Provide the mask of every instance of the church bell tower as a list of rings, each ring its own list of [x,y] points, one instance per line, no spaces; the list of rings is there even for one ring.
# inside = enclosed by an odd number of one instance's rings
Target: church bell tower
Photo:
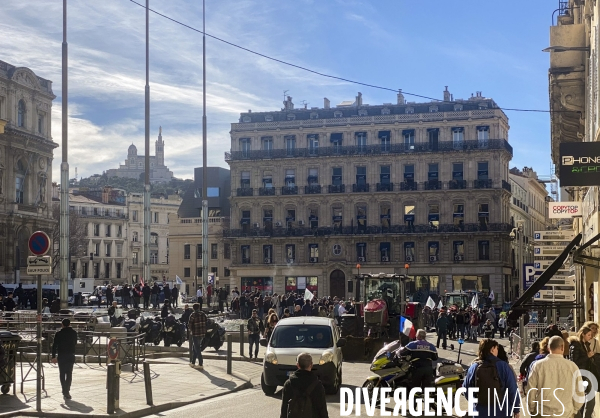
[[[162,139],[162,127],[159,127],[159,132],[158,139],[155,143],[156,166],[161,167],[165,166],[164,165],[164,143]]]

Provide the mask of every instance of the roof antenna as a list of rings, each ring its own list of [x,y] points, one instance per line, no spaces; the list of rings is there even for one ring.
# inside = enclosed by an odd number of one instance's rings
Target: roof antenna
[[[283,90],[283,100],[285,103],[287,96],[287,92],[288,94],[289,90],[285,90],[284,92]]]
[[[305,110],[306,108],[307,110],[307,105],[309,104],[306,100],[302,100],[301,102],[303,105]]]

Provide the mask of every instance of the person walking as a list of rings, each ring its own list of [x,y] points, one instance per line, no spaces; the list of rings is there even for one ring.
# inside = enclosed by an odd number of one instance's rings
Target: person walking
[[[556,416],[571,417],[582,408],[585,394],[581,389],[583,385],[578,366],[573,362],[563,358],[564,340],[558,336],[554,336],[549,339],[548,345],[550,352],[545,358],[533,363],[528,381],[528,393],[527,397],[528,409],[533,417],[537,412],[537,416]],[[552,388],[552,390],[542,390],[545,388]]]
[[[316,374],[312,373],[313,362],[311,354],[306,353],[300,353],[297,358],[297,370],[293,372],[283,386],[282,395],[282,402],[280,418],[293,418],[306,416],[310,416],[314,418],[328,418],[327,405],[324,386],[320,381]]]
[[[143,306],[145,310],[149,309],[150,302],[150,298],[152,293],[152,291],[148,283],[145,283],[142,289],[143,301]]]
[[[203,359],[201,349],[202,341],[206,334],[207,322],[207,318],[204,312],[202,311],[199,303],[194,303],[193,308],[194,312],[189,316],[188,329],[193,349],[191,350],[190,367],[191,367],[203,370]],[[195,365],[196,360],[198,360],[198,366]]]
[[[152,287],[151,292],[151,304],[154,309],[158,309],[159,305],[159,299],[160,289],[157,283],[155,282]]]
[[[72,398],[70,394],[70,389],[72,381],[72,374],[75,361],[75,350],[77,342],[77,333],[70,325],[70,320],[66,318],[62,320],[62,328],[55,335],[52,350],[52,363],[58,363],[60,381],[62,389],[62,393],[65,400],[69,400]]]
[[[258,355],[259,350],[259,346],[260,334],[265,332],[264,325],[262,321],[258,316],[258,309],[253,309],[251,318],[248,321],[247,325],[249,337],[249,356],[252,360],[252,353],[253,345],[255,345],[254,356],[256,360]]]
[[[569,337],[569,359],[581,370],[585,370],[595,374],[595,364],[592,359],[595,353],[590,349],[590,342],[593,337],[593,332],[591,328],[584,326],[578,331],[577,336]],[[576,418],[592,418],[595,405],[595,395],[585,402],[585,403],[576,414]],[[586,390],[586,396],[590,393],[592,386],[591,382],[585,377],[582,379],[588,383]]]
[[[439,348],[440,346],[440,339],[444,340],[442,346],[445,350],[447,346],[448,319],[445,312],[443,310],[439,315],[436,324],[436,329],[438,338],[437,339],[436,347]]]
[[[478,357],[469,368],[463,383],[464,388],[479,388],[476,409],[480,418],[486,418],[490,417],[505,418],[519,417],[520,397],[515,375],[510,365],[498,358],[499,345],[494,339],[482,339],[479,344]],[[494,399],[504,399],[506,391],[508,398],[508,402],[497,403]]]
[[[178,307],[179,293],[179,288],[175,284],[173,288],[171,294],[172,304],[174,307]]]
[[[200,309],[202,309],[203,301],[203,295],[204,293],[201,285],[200,285],[197,290],[196,294],[197,302],[200,306]]]
[[[522,381],[523,387],[524,392],[527,385],[526,380],[529,373],[529,369],[531,365],[539,354],[540,350],[540,343],[536,341],[531,343],[531,350],[529,354],[527,354],[521,363],[519,371]]]

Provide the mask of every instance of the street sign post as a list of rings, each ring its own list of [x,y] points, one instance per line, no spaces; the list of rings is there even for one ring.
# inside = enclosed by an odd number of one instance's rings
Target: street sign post
[[[41,256],[45,255],[48,251],[50,247],[50,238],[45,232],[41,231],[36,231],[30,236],[28,244],[29,244],[29,248],[32,253],[36,255]]]
[[[574,231],[568,231],[565,230],[561,231],[534,231],[534,241],[547,241],[554,242],[561,241],[568,242],[572,241],[575,236]]]

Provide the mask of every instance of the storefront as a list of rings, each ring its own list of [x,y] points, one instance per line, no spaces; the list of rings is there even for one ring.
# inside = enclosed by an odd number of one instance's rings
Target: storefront
[[[285,281],[285,292],[296,292],[298,291],[303,292],[307,289],[315,295],[318,289],[318,276],[308,276],[310,277],[302,276],[286,276]]]
[[[263,293],[273,294],[273,277],[242,277],[241,280],[242,291],[252,291],[257,290]]]
[[[489,275],[453,275],[453,291],[466,291],[470,290],[477,291],[481,291],[489,295],[490,289],[490,279]]]

